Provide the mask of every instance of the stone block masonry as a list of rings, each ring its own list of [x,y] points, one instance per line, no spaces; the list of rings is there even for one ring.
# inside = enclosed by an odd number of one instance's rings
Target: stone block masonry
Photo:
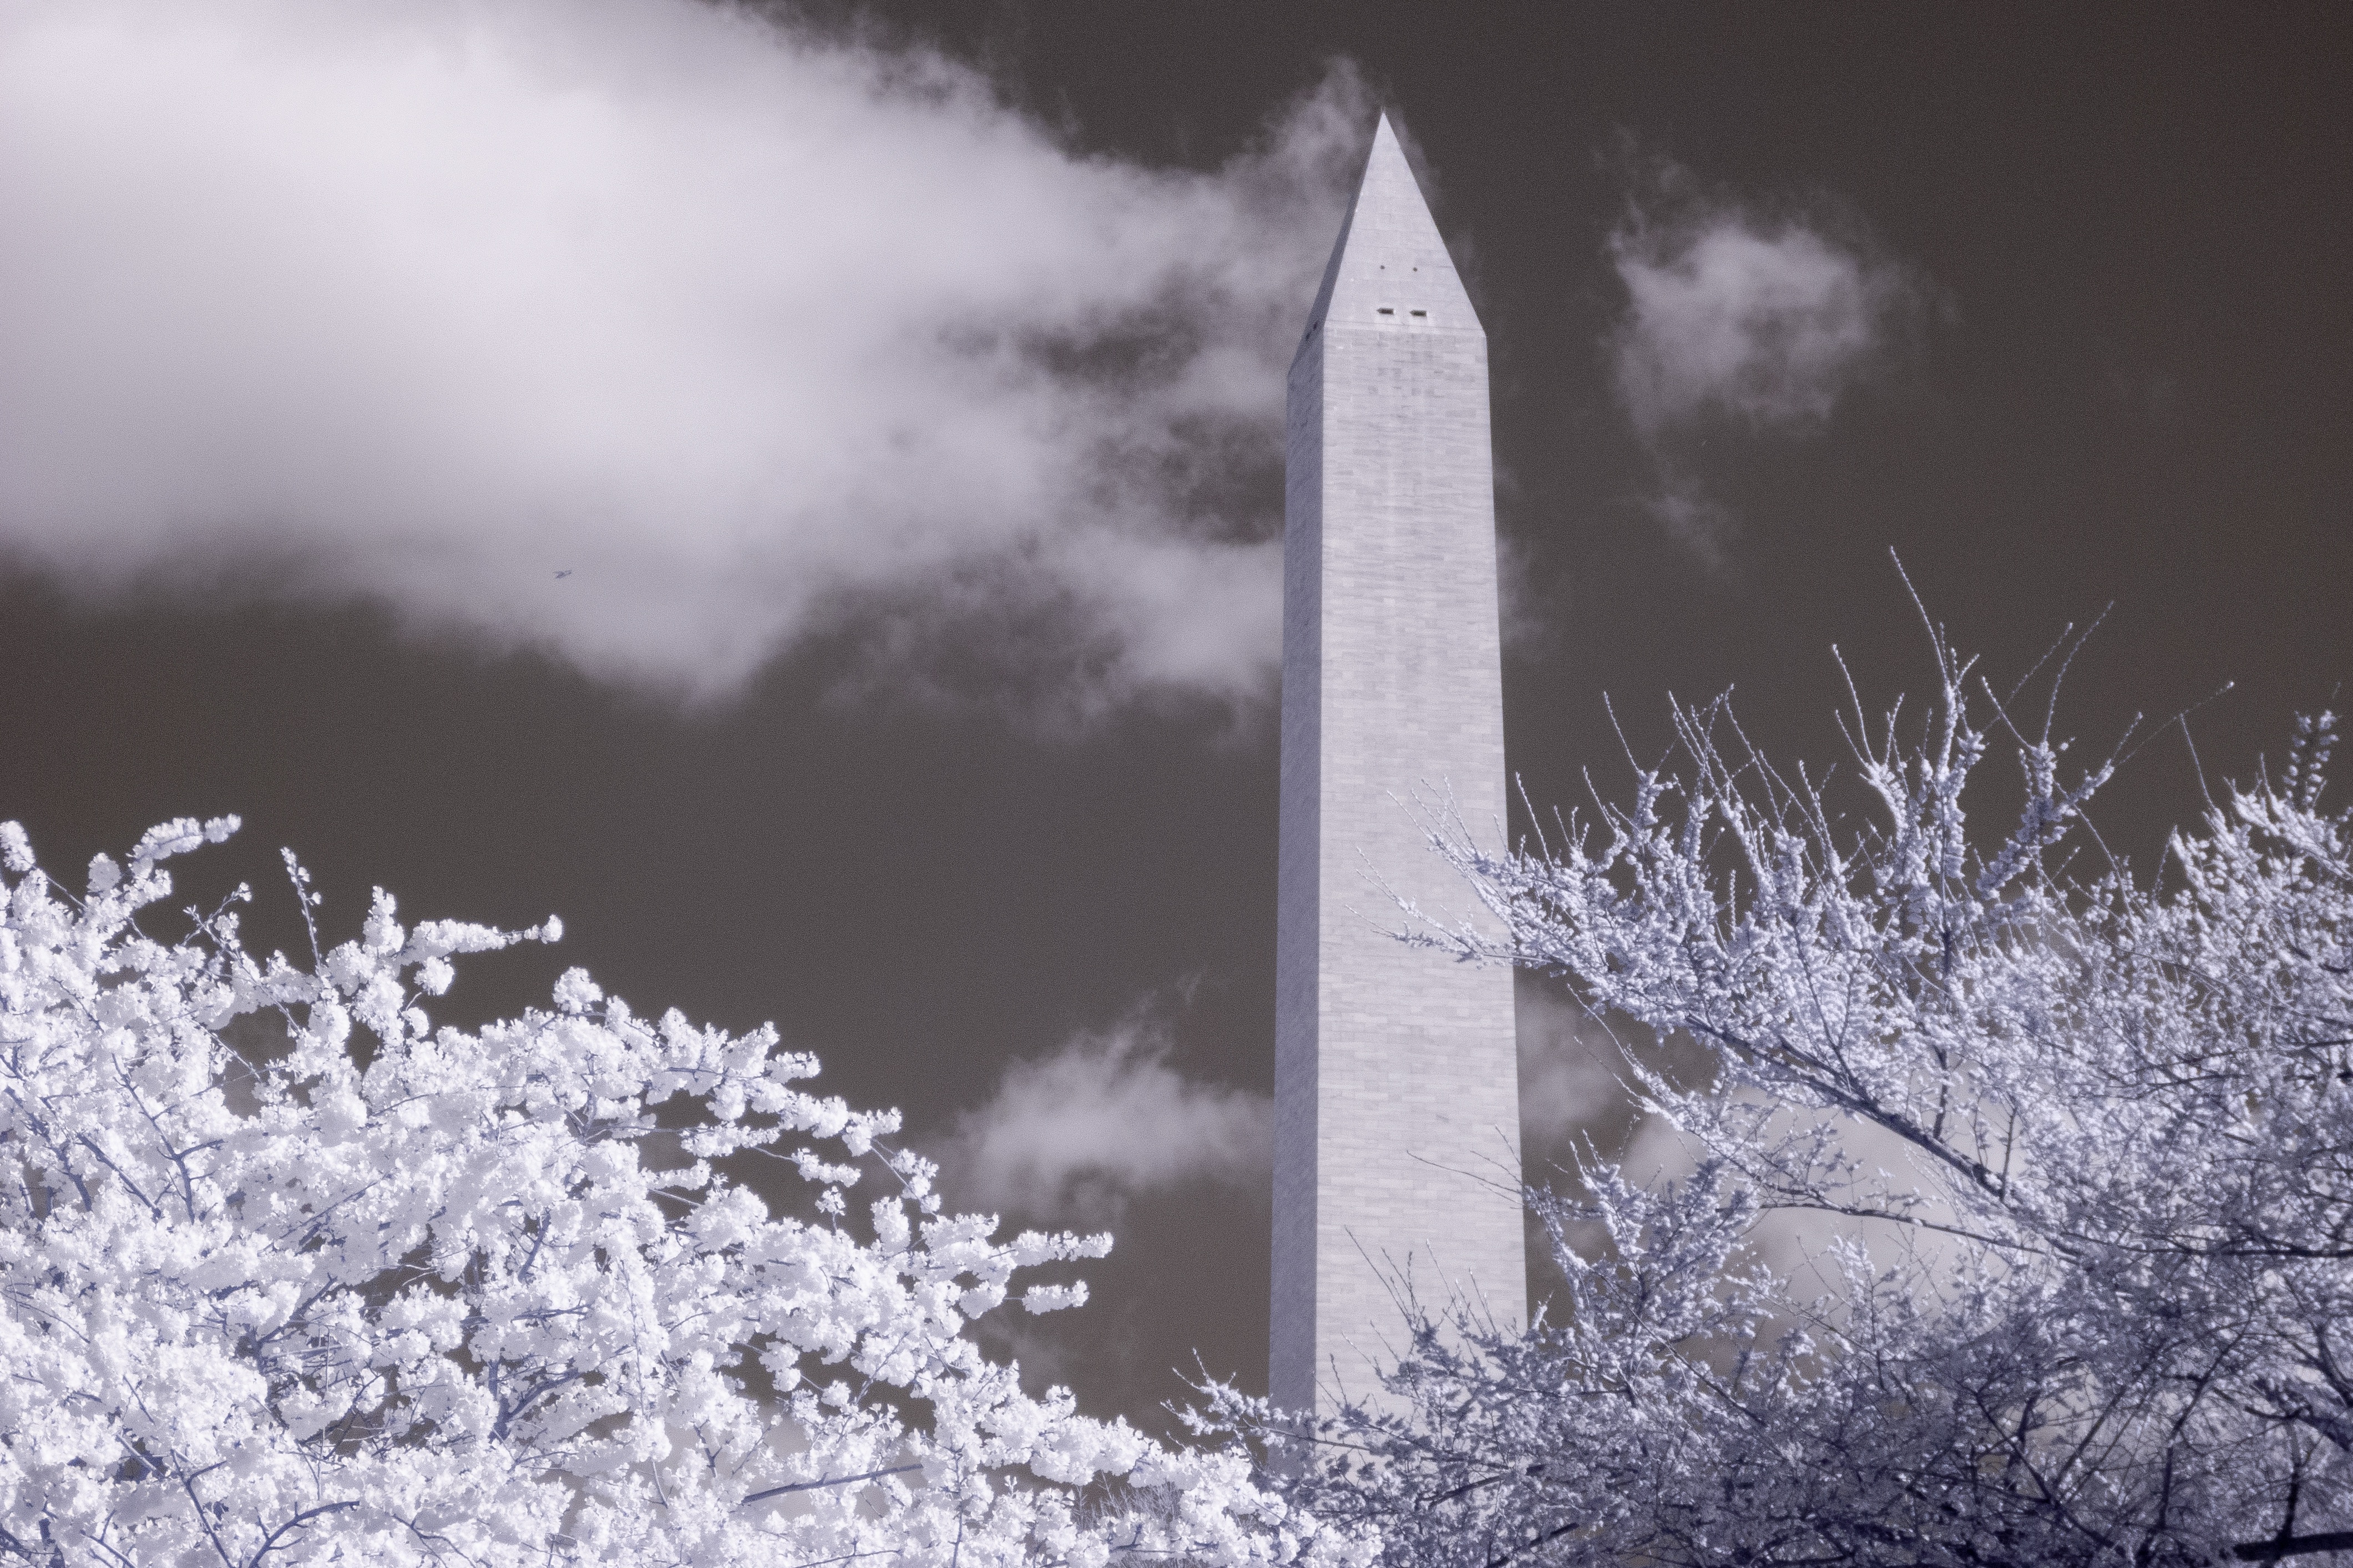
[[[1404,1348],[1403,1289],[1430,1309],[1468,1295],[1501,1320],[1525,1312],[1512,976],[1399,944],[1391,889],[1434,915],[1459,917],[1473,903],[1467,886],[1430,850],[1411,800],[1448,794],[1475,832],[1493,832],[1504,815],[1504,770],[1486,339],[1392,129],[1384,116],[1289,378],[1271,1392],[1281,1405],[1322,1408],[1376,1390],[1376,1370]]]

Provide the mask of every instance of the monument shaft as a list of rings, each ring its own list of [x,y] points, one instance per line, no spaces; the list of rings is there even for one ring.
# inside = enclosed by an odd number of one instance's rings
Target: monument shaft
[[[1307,1409],[1376,1392],[1375,1372],[1407,1347],[1401,1293],[1437,1311],[1466,1296],[1506,1321],[1525,1312],[1512,975],[1405,946],[1385,932],[1400,923],[1389,890],[1452,919],[1472,904],[1468,887],[1430,849],[1412,801],[1451,799],[1476,833],[1500,832],[1505,792],[1486,339],[1388,120],[1384,117],[1290,375],[1287,426],[1284,658],[1282,689],[1271,1394],[1282,1406]]]

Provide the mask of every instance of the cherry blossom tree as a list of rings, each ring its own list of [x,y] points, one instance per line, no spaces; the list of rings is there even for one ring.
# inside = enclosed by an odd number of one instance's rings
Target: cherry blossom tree
[[[1567,1284],[1524,1331],[1431,1306],[1382,1401],[1305,1427],[1225,1390],[1217,1417],[1293,1452],[1294,1499],[1335,1524],[1380,1530],[1394,1562],[1481,1564],[2136,1564],[2274,1561],[2353,1547],[2353,831],[2321,804],[2334,719],[2304,722],[2284,773],[2211,803],[2151,878],[2109,859],[2084,816],[2114,761],[2073,773],[2048,721],[2024,722],[1936,636],[1937,697],[1924,725],[1852,713],[1850,775],[1783,771],[1750,746],[1724,701],[1677,711],[1679,762],[1638,773],[1631,796],[1513,854],[1483,848],[1455,821],[1432,835],[1504,931],[1416,924],[1417,942],[1559,975],[1626,1046],[1620,1071],[1641,1109],[1677,1131],[1692,1163],[1669,1181],[1589,1154],[1564,1191],[1531,1194]],[[2025,804],[2006,828],[1971,833],[1993,753],[2016,759]],[[1777,1273],[1763,1238],[1794,1213],[1832,1226],[1837,1238]]]
[[[1101,1255],[1109,1238],[1034,1234],[998,1240],[990,1219],[944,1214],[928,1163],[892,1142],[898,1121],[809,1092],[817,1064],[765,1028],[742,1036],[637,1014],[574,969],[545,1009],[468,1032],[431,1020],[462,956],[561,934],[431,921],[406,929],[380,890],[358,936],[300,962],[243,949],[235,898],[154,930],[172,887],[163,861],[235,830],[227,818],[158,826],[121,864],[99,856],[76,898],[38,870],[23,829],[0,824],[0,1560],[41,1564],[526,1563],[1100,1563],[1142,1555],[1219,1563],[1361,1562],[1367,1542],[1325,1530],[1255,1483],[1244,1453],[1170,1450],[1124,1425],[1082,1418],[1065,1391],[1031,1399],[965,1334],[1036,1265]],[[776,1213],[728,1173],[748,1161],[777,1162],[807,1194],[803,1213]],[[1032,1283],[1018,1294],[1031,1312],[1078,1304],[1084,1288]],[[289,856],[308,923],[317,899]],[[853,1205],[851,1189],[881,1180],[882,1194]]]

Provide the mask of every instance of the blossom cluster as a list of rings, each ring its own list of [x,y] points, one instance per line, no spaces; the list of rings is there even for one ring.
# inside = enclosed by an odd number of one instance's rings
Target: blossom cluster
[[[166,937],[147,931],[173,888],[163,861],[237,829],[225,818],[158,826],[121,863],[100,855],[75,897],[39,870],[22,828],[0,824],[0,1557],[40,1564],[516,1563],[1100,1563],[1138,1553],[1221,1563],[1361,1561],[1367,1542],[1322,1530],[1261,1485],[1243,1452],[1168,1449],[1124,1424],[1082,1417],[1064,1390],[1034,1399],[966,1331],[1014,1295],[1032,1312],[1081,1303],[1083,1286],[1021,1283],[1037,1266],[1101,1255],[1109,1238],[1032,1233],[999,1239],[993,1219],[944,1213],[927,1162],[894,1143],[898,1121],[810,1091],[815,1059],[783,1048],[772,1026],[740,1035],[637,1014],[575,968],[555,985],[551,1006],[472,1030],[433,1023],[459,957],[561,935],[555,921],[521,932],[442,921],[406,926],[380,890],[357,936],[300,962],[245,951],[236,896]],[[740,1177],[748,1163],[769,1163],[807,1201],[780,1214]],[[307,924],[318,898],[289,856]],[[877,1179],[888,1189],[858,1210],[851,1190]]]
[[[1333,1521],[1380,1530],[1399,1559],[1431,1563],[2133,1564],[2271,1561],[2353,1548],[2353,820],[2321,805],[2333,719],[2305,721],[2284,773],[2211,802],[2151,878],[2106,857],[2084,816],[2111,764],[2063,777],[2066,746],[2014,717],[1938,637],[1939,699],[1918,731],[1852,718],[1853,784],[1780,769],[1748,745],[1724,703],[1679,712],[1683,772],[1639,771],[1631,800],[1514,854],[1482,848],[1458,822],[1435,825],[1437,845],[1472,882],[1496,925],[1418,928],[1420,942],[1560,976],[1623,1046],[1618,1068],[1639,1109],[1680,1135],[1692,1168],[1665,1182],[1592,1154],[1564,1191],[1531,1194],[1566,1284],[1531,1330],[1430,1315],[1378,1404],[1341,1411],[1314,1429],[1294,1499]],[[2006,748],[2021,765],[2023,807],[1990,836],[1972,829],[1981,764]],[[1295,1448],[1302,1428],[1229,1394],[1224,1420]],[[1788,1237],[1798,1219],[1831,1237],[1792,1259]]]

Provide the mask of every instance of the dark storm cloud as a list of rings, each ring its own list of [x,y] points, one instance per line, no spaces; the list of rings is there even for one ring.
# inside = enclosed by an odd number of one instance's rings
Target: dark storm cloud
[[[1249,150],[1209,173],[1173,174],[1074,152],[1003,102],[981,74],[929,51],[828,41],[693,0],[427,0],[390,6],[104,0],[11,7],[0,26],[0,546],[95,597],[139,585],[382,603],[410,627],[549,650],[597,677],[702,699],[732,692],[776,653],[889,602],[892,635],[861,640],[870,680],[918,686],[962,625],[1027,632],[992,656],[1036,702],[1082,715],[1158,692],[1255,703],[1278,646],[1273,517],[1232,515],[1232,472],[1274,466],[1283,363],[1332,228],[1356,107],[1346,78],[1300,101]]]
[[[1711,433],[1739,437],[1801,436],[1821,428],[1850,388],[1883,370],[1910,336],[1924,294],[1909,268],[1881,254],[1854,219],[1793,212],[1767,216],[1727,196],[1699,195],[1685,171],[1660,164],[1608,240],[1609,256],[1628,304],[1609,341],[1616,398],[1657,471],[1649,510],[1671,536],[1710,567],[1723,568],[1738,521],[1707,489],[1702,448]]]

